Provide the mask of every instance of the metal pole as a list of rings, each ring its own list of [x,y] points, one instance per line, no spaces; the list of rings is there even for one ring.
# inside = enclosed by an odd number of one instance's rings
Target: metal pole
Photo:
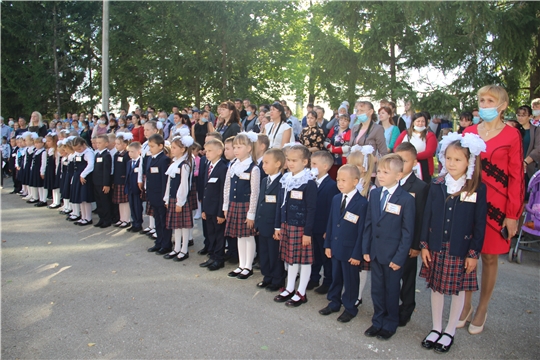
[[[109,110],[109,0],[103,0],[103,9],[102,32],[102,111],[105,111],[108,116]]]

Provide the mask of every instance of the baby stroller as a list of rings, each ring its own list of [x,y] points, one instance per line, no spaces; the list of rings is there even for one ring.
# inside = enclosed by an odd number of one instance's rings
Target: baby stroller
[[[514,259],[520,265],[522,262],[522,250],[536,252],[540,252],[540,249],[529,246],[531,244],[540,242],[540,171],[537,171],[530,180],[528,187],[528,191],[530,194],[529,201],[524,210],[525,218],[515,245],[515,247],[511,247],[507,257],[511,263]],[[523,239],[527,237],[527,241]]]

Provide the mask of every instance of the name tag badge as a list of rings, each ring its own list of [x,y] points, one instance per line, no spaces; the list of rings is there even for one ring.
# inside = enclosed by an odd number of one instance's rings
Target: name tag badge
[[[303,193],[302,191],[298,191],[292,190],[291,193],[291,197],[292,199],[303,200]]]
[[[117,160],[119,162],[123,162],[123,157],[118,157]]]
[[[415,198],[415,193],[409,192],[409,194]]]
[[[213,177],[213,178],[208,179],[208,183],[215,183],[219,180],[218,179],[217,177]]]
[[[137,167],[135,168],[134,169],[134,173],[138,173],[139,172],[139,168]]]
[[[348,211],[345,214],[344,219],[352,223],[356,224],[359,218],[359,216],[352,213]]]
[[[401,205],[399,205],[391,203],[387,203],[385,211],[392,214],[396,215],[400,215],[401,209]]]
[[[103,158],[99,157],[97,157],[96,160],[96,162],[100,163],[103,162]]]
[[[156,174],[159,173],[159,168],[157,167],[151,167],[150,170],[152,174]]]
[[[250,175],[252,174],[248,173],[243,173],[240,175],[240,179],[243,180],[250,180]]]
[[[467,193],[462,192],[460,195],[460,199],[463,203],[464,202],[476,203],[477,198],[477,194],[476,192],[469,196],[467,196]]]
[[[82,160],[81,156],[76,156],[75,159],[78,163],[79,162]]]
[[[276,195],[265,195],[265,202],[268,203],[276,203],[277,201]]]

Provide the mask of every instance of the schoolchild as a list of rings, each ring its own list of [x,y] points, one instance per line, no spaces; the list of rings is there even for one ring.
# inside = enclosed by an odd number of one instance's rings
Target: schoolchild
[[[79,204],[80,208],[80,219],[75,222],[78,225],[84,226],[92,224],[92,211],[91,204],[94,200],[94,189],[92,181],[92,173],[94,169],[94,162],[95,154],[87,145],[86,141],[80,137],[76,137],[72,142],[74,151],[75,151],[73,176],[70,191],[70,202],[73,204]]]
[[[44,137],[37,137],[34,141],[35,150],[30,171],[31,175],[29,184],[33,191],[37,191],[38,195],[36,196],[38,197],[33,200],[28,201],[28,203],[35,203],[34,206],[39,207],[47,206],[47,195],[46,191],[44,187],[44,182],[47,159],[47,152],[45,148]]]
[[[142,144],[141,151],[141,158],[139,162],[139,170],[137,175],[139,188],[142,193],[142,198],[144,202],[146,199],[146,179],[147,175],[146,170],[148,169],[147,162],[152,157],[149,147],[149,142],[147,140]],[[149,201],[146,201],[146,214],[149,218],[149,226],[140,231],[141,234],[146,234],[152,237],[156,233],[155,226],[155,220],[151,206]],[[160,128],[162,124],[152,120],[145,123],[143,127],[144,133],[144,138],[148,139],[155,134],[159,134]]]
[[[45,136],[46,141],[47,155],[44,184],[45,190],[51,192],[53,202],[47,207],[51,209],[56,209],[61,206],[60,189],[60,174],[57,173],[61,170],[60,157],[57,146],[57,135],[50,133]]]
[[[125,191],[126,177],[129,166],[130,158],[127,147],[133,138],[133,134],[130,132],[118,132],[115,141],[115,146],[116,152],[113,157],[113,173],[112,186],[113,188],[112,203],[118,205],[119,215],[119,220],[113,224],[113,226],[124,229],[131,227],[131,217],[129,201],[127,192]]]
[[[30,185],[31,177],[31,169],[35,150],[34,142],[39,136],[35,133],[30,132],[26,132],[22,134],[25,140],[26,146],[26,150],[24,166],[24,178],[23,185],[25,185],[27,189],[27,195],[21,199],[28,201],[26,203],[34,203],[38,202],[39,194],[38,196],[37,188],[35,188]]]
[[[94,167],[92,175],[94,196],[96,204],[96,212],[99,217],[99,221],[93,226],[97,227],[104,228],[111,226],[112,222],[112,193],[111,189],[112,185],[112,158],[108,150],[109,138],[107,135],[98,135],[96,139],[96,149]]]
[[[20,135],[11,138],[11,145],[12,149],[9,160],[9,167],[10,169],[14,187],[12,192],[9,194],[15,194],[19,193],[22,189],[22,185],[18,179],[17,160],[20,148],[21,148],[21,139]]]
[[[139,165],[141,157],[140,153],[141,149],[141,144],[138,142],[132,142],[127,147],[130,160],[128,163],[126,171],[125,188],[125,192],[128,197],[128,201],[129,203],[132,227],[128,228],[128,232],[139,232],[142,230],[143,216],[143,211],[141,195],[141,191],[137,183],[138,179]]]

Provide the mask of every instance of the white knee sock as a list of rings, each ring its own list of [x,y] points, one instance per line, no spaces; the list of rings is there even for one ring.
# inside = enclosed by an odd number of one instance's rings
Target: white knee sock
[[[120,203],[119,206],[120,220],[123,222],[129,223],[130,221],[131,216],[130,209],[128,201],[127,203]]]
[[[182,229],[174,229],[174,241],[175,243],[174,248],[174,252],[178,253],[179,251],[180,253],[182,238]]]
[[[73,213],[72,211],[71,215],[76,216],[80,216],[80,204],[72,204]]]
[[[239,268],[244,269],[246,264],[245,262],[246,258],[247,246],[246,239],[248,238],[243,237],[239,237],[237,240],[238,247],[239,267]]]
[[[442,319],[444,304],[444,295],[438,292],[432,290],[431,293],[432,320],[432,330],[435,330],[441,333],[442,329]],[[437,341],[438,335],[432,332],[426,339],[432,341]],[[459,318],[459,313],[458,316]]]
[[[197,200],[197,208],[195,214],[194,218],[195,217],[201,217],[201,204],[199,200]]]
[[[62,202],[63,200],[63,204],[64,210],[68,210],[69,208],[69,200],[67,199],[63,199]]]
[[[458,295],[452,295],[450,312],[449,317],[448,323],[444,332],[454,336],[459,318],[464,306],[465,298],[465,291],[461,291]],[[442,344],[447,345],[450,343],[450,339],[448,337],[444,337],[443,341],[448,341]]]
[[[155,227],[155,220],[153,216],[149,216],[149,228],[154,229]]]
[[[246,251],[245,253],[245,257],[243,262],[245,266],[243,268],[250,269],[251,271],[254,258],[255,257],[256,245],[254,236],[252,236],[248,237],[242,238],[246,245],[245,246]]]
[[[189,228],[191,229],[188,229],[188,240],[193,240],[193,228]]]
[[[300,268],[300,264],[288,264],[287,277],[287,284],[286,289],[289,293],[293,293],[295,288],[296,278],[297,275]]]
[[[31,199],[37,200],[39,199],[39,195],[38,188],[36,187],[30,187],[31,193]]]
[[[53,197],[53,206],[60,205],[60,189],[53,189],[52,193]]]
[[[298,292],[303,295],[305,295],[307,286],[309,282],[311,273],[312,266],[308,264],[304,264],[300,265],[300,279],[298,288]]]
[[[38,194],[40,202],[46,202],[47,200],[47,191],[44,187],[40,187],[39,189],[38,187]]]
[[[84,219],[88,221],[91,221],[92,219],[92,212],[91,203],[85,202],[84,201],[81,205],[81,210],[85,209],[84,210],[84,216],[82,216],[82,219]]]
[[[361,300],[363,291],[366,285],[368,275],[368,271],[363,270],[363,271],[360,272],[360,277],[359,292],[358,299]]]
[[[84,203],[83,203],[81,204],[80,205],[80,212],[81,220],[85,220],[87,219],[86,206],[85,208]]]
[[[189,229],[181,229],[182,238],[181,247],[181,252],[185,254],[188,254],[188,244],[190,233]]]
[[[73,208],[73,207],[72,203],[68,200],[67,201],[67,208],[68,210],[72,210]]]
[[[22,192],[23,194],[28,195],[29,192],[28,187],[27,185],[23,185],[22,188],[23,191]]]

